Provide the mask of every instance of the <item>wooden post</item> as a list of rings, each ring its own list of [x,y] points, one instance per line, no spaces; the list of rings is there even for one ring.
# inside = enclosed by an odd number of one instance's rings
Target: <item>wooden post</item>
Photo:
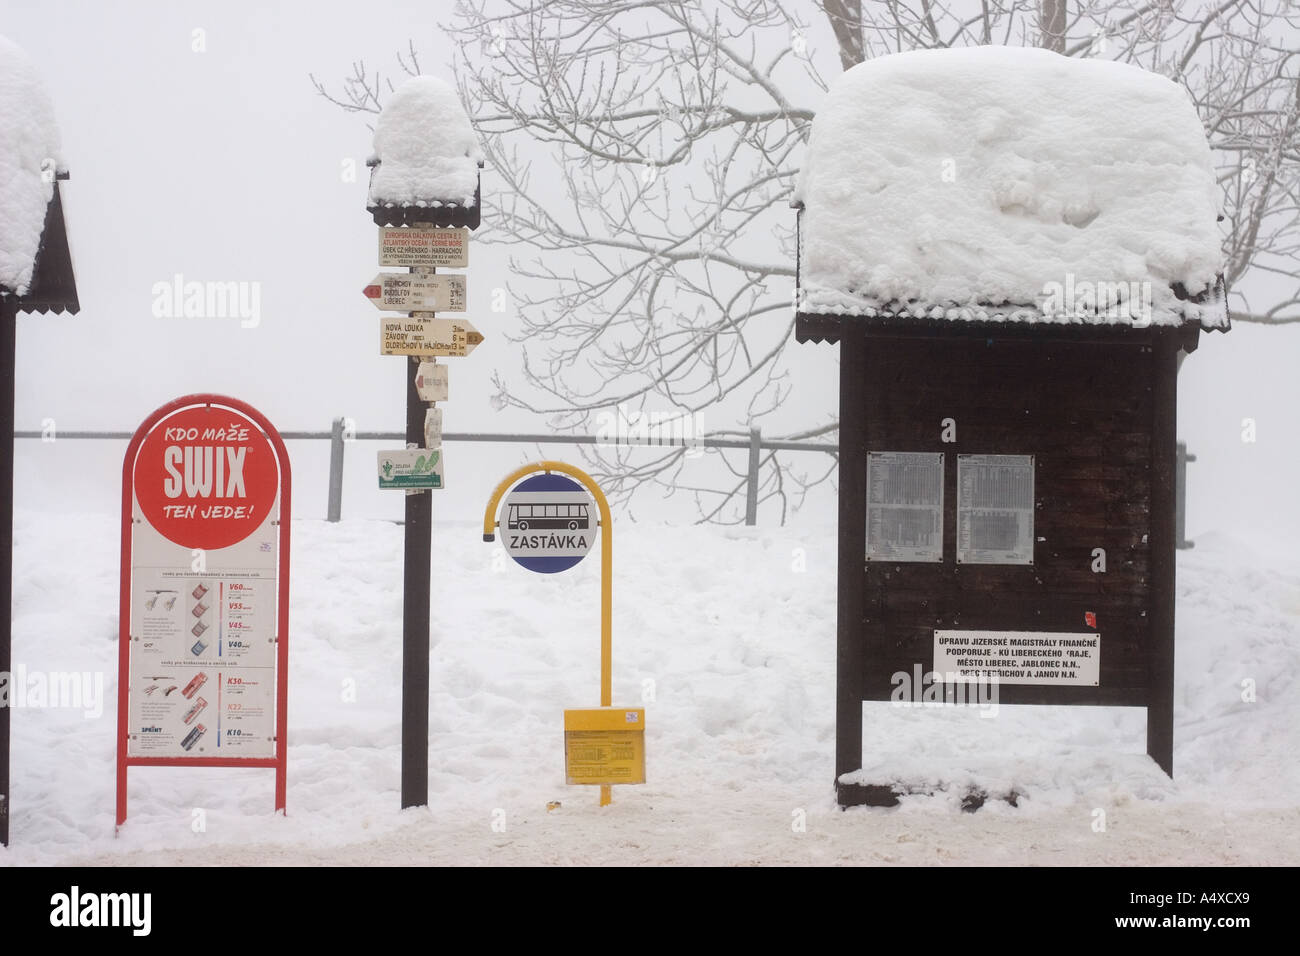
[[[863,579],[865,574],[866,430],[865,338],[860,330],[845,329],[840,341],[840,414],[838,576],[836,679],[836,741],[835,784],[840,805],[846,805],[845,793],[840,790],[839,777],[862,767],[862,716],[865,652]]]
[[[0,387],[0,525],[11,545],[0,549],[0,674],[4,677],[10,700],[17,691],[12,682],[12,640],[13,495],[17,302],[11,295],[0,300]],[[10,780],[10,706],[0,706],[0,846],[8,846],[11,803]]]
[[[430,607],[432,490],[406,493],[404,540],[403,636],[401,805],[403,809],[428,804],[428,723],[430,672]],[[406,394],[406,447],[423,447],[426,404],[419,396],[415,381],[420,356],[411,356],[403,365]],[[413,273],[429,274],[435,271],[432,267],[415,266],[408,269]],[[410,313],[413,318],[433,317],[433,313]],[[415,224],[412,228],[432,228],[427,224]]]
[[[1151,602],[1150,636],[1148,656],[1147,752],[1166,773],[1173,777],[1173,726],[1175,603],[1176,598],[1175,529],[1176,408],[1177,346],[1168,336],[1156,336],[1152,350],[1153,416],[1151,450],[1151,528],[1150,532]]]
[[[341,507],[343,476],[344,453],[345,449],[344,438],[345,418],[335,418],[332,424],[327,513],[327,522],[339,522],[341,515]]]

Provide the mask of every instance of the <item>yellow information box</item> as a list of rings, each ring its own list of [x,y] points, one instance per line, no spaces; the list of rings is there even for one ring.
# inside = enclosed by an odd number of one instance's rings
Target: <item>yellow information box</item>
[[[603,708],[565,710],[565,748],[566,782],[570,784],[608,785],[615,784],[640,784],[645,782],[644,708],[607,707]]]

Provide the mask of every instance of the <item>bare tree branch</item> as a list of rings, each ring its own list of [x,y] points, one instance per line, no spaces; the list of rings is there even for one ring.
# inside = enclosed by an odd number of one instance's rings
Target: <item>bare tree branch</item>
[[[1234,321],[1279,325],[1300,322],[1300,6],[1288,0],[669,0],[459,0],[449,29],[459,52],[455,65],[458,87],[481,135],[489,164],[482,238],[512,243],[512,291],[522,320],[523,381],[496,380],[500,402],[546,415],[557,429],[588,429],[598,415],[670,412],[734,423],[740,433],[790,407],[787,366],[795,250],[788,206],[826,73],[899,50],[995,43],[1051,46],[1068,56],[1114,59],[1162,74],[1186,87],[1206,129],[1222,194],[1224,255]],[[681,489],[694,496],[701,520],[739,521],[746,476],[724,452],[707,456],[723,480],[683,485],[684,452],[600,446],[590,453],[593,466],[625,501],[639,488]],[[833,480],[834,468],[802,472],[798,454],[763,457],[761,500],[784,513],[820,482]],[[318,94],[348,113],[377,113],[392,83],[358,61],[335,91],[311,77]],[[1252,275],[1286,282],[1272,301],[1251,307],[1241,285]],[[811,410],[800,436],[832,435],[834,409]],[[411,43],[397,61],[404,74],[420,71],[416,48]]]

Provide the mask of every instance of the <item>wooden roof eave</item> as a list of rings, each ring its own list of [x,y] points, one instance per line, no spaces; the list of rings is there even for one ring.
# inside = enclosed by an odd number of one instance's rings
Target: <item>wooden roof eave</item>
[[[23,296],[17,296],[14,308],[16,312],[34,313],[77,314],[80,307],[58,180],[69,178],[65,172],[56,177],[52,197],[47,206],[45,221],[28,291]],[[0,293],[5,299],[13,296],[12,290],[0,289]]]
[[[1175,341],[1180,348],[1189,353],[1196,349],[1201,327],[1197,322],[1187,322],[1179,326],[1152,325],[1137,327],[1119,324],[1041,323],[920,318],[891,315],[864,316],[797,312],[794,338],[801,344],[806,342],[837,344],[848,334],[875,339],[890,338],[955,338],[1050,341],[1073,341],[1097,344],[1148,345],[1158,341]]]
[[[371,215],[376,225],[381,227],[428,226],[443,228],[465,227],[476,230],[481,224],[481,175],[480,171],[472,205],[464,205],[454,200],[429,200],[423,204],[406,202],[372,204],[367,201],[367,210]],[[372,160],[369,164],[372,170],[371,177],[380,163]],[[484,165],[480,162],[479,169]]]

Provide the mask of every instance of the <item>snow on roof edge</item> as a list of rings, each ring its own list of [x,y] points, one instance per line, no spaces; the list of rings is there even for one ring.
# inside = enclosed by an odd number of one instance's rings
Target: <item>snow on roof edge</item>
[[[413,76],[400,85],[389,98],[376,121],[367,204],[370,209],[383,206],[440,205],[474,206],[483,154],[472,125],[453,87],[432,76]]]
[[[53,196],[56,176],[67,169],[62,158],[62,146],[51,100],[36,65],[17,44],[0,35],[0,286],[21,297],[29,290],[45,226],[47,211]]]
[[[1016,325],[1046,325],[1154,327],[1178,328],[1195,322],[1205,331],[1228,331],[1231,327],[1228,308],[1218,285],[1203,301],[1179,300],[1178,308],[1153,312],[1135,322],[1132,314],[1123,310],[1046,312],[1037,305],[968,305],[912,303],[882,303],[835,293],[806,294],[802,289],[797,311],[808,315],[859,318],[898,318],[934,321],[1002,323]]]

